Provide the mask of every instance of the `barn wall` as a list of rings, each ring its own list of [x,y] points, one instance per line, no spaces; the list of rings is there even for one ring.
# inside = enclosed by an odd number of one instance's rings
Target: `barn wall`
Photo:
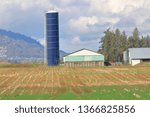
[[[89,61],[104,61],[104,56],[102,55],[95,55],[93,56],[68,56],[64,57],[64,62],[76,62]]]
[[[142,60],[132,60],[132,66],[139,64],[141,61]]]
[[[125,64],[129,63],[129,52],[128,51],[124,51],[123,54],[123,61]]]
[[[91,61],[93,62],[89,61],[87,62],[66,62],[63,64],[67,67],[93,67],[104,66],[104,62],[95,62]]]

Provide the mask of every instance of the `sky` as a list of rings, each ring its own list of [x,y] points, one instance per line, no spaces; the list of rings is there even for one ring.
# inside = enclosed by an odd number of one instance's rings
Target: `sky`
[[[140,35],[145,35],[150,34],[150,0],[0,0],[0,29],[12,30],[10,31],[21,33],[34,38],[44,44],[44,16],[46,11],[53,8],[59,12],[60,34],[60,49],[69,52],[75,51],[80,49],[85,48],[97,51],[99,47],[99,43],[100,39],[103,35],[104,31],[109,28],[114,29],[119,28],[122,32],[124,29],[129,36],[132,32],[136,26],[140,31]]]

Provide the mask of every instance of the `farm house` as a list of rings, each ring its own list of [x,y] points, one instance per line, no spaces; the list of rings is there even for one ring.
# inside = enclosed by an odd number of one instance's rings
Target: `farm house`
[[[97,53],[87,49],[82,49],[80,50],[79,50],[68,55],[64,57],[63,58],[64,65],[68,67],[91,67],[100,66],[104,66],[104,55]]]
[[[138,64],[142,62],[146,62],[146,61],[150,62],[150,48],[129,48],[128,50],[123,53],[123,55],[124,63],[128,63],[132,65],[133,66]]]

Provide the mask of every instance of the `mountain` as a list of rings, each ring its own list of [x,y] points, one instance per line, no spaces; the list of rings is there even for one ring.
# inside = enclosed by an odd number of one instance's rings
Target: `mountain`
[[[36,44],[40,46],[42,45],[39,43],[39,42],[32,38],[19,33],[17,33],[10,31],[5,31],[7,30],[0,29],[0,36],[6,36],[15,40],[20,40],[30,43]]]
[[[69,53],[63,52],[65,51],[60,50],[60,59],[64,59],[62,58],[68,54]]]
[[[39,42],[32,38],[24,35],[23,34],[15,33],[11,31],[8,31],[0,29],[0,60],[7,60],[13,62],[24,62],[43,61],[44,59],[44,48]],[[67,54],[64,51],[60,50],[60,58],[62,58],[62,57]]]

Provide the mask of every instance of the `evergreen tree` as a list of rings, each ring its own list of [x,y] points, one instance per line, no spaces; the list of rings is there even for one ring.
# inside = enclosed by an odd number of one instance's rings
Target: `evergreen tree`
[[[110,29],[107,29],[104,33],[104,37],[102,37],[100,44],[102,45],[99,47],[103,49],[99,50],[102,52],[103,55],[104,53],[106,61],[108,61],[113,60],[114,62],[114,55],[112,54],[114,51],[114,46],[113,46],[115,41],[114,40],[114,34],[111,30],[110,32]]]
[[[146,43],[146,47],[150,47],[150,36],[148,34],[147,37],[145,39]]]
[[[115,48],[115,61],[120,61],[121,60],[121,56],[120,53],[121,55],[121,50],[120,49],[122,45],[121,38],[122,34],[121,36],[121,33],[119,29],[116,29],[115,34],[115,46],[114,44]]]
[[[143,36],[140,38],[138,29],[136,27],[133,31],[132,36],[127,37],[126,33],[124,32],[126,31],[120,32],[120,30],[118,29],[116,29],[115,32],[110,30],[111,29],[107,29],[104,33],[104,38],[103,36],[100,42],[101,46],[100,47],[99,53],[100,51],[103,55],[104,54],[106,61],[118,62],[122,62],[123,60],[123,52],[127,50],[129,48],[147,47],[150,47],[150,36],[144,37]]]
[[[145,37],[142,36],[142,38],[140,40],[139,46],[142,47],[147,47],[147,45]]]
[[[137,48],[141,46],[139,46],[140,41],[139,32],[137,28],[135,28],[133,32],[132,38],[130,38],[134,40],[132,41],[133,43],[133,48]]]
[[[119,54],[120,58],[120,61],[123,61],[123,52],[127,50],[128,47],[127,36],[125,32],[126,31],[123,31],[120,38],[121,41],[119,51],[120,49],[120,56]]]
[[[127,42],[128,48],[134,48],[135,47],[134,44],[135,43],[133,37],[131,36],[130,35]]]
[[[122,34],[119,29],[116,29],[114,33],[112,30],[111,32],[109,28],[108,30],[104,32],[104,37],[102,37],[100,44],[101,44],[100,48],[102,49],[98,50],[103,54],[105,55],[106,62],[107,61],[111,61],[115,62],[118,61],[118,62],[122,61],[123,55],[123,51],[125,51],[127,47],[127,37],[124,31]]]

